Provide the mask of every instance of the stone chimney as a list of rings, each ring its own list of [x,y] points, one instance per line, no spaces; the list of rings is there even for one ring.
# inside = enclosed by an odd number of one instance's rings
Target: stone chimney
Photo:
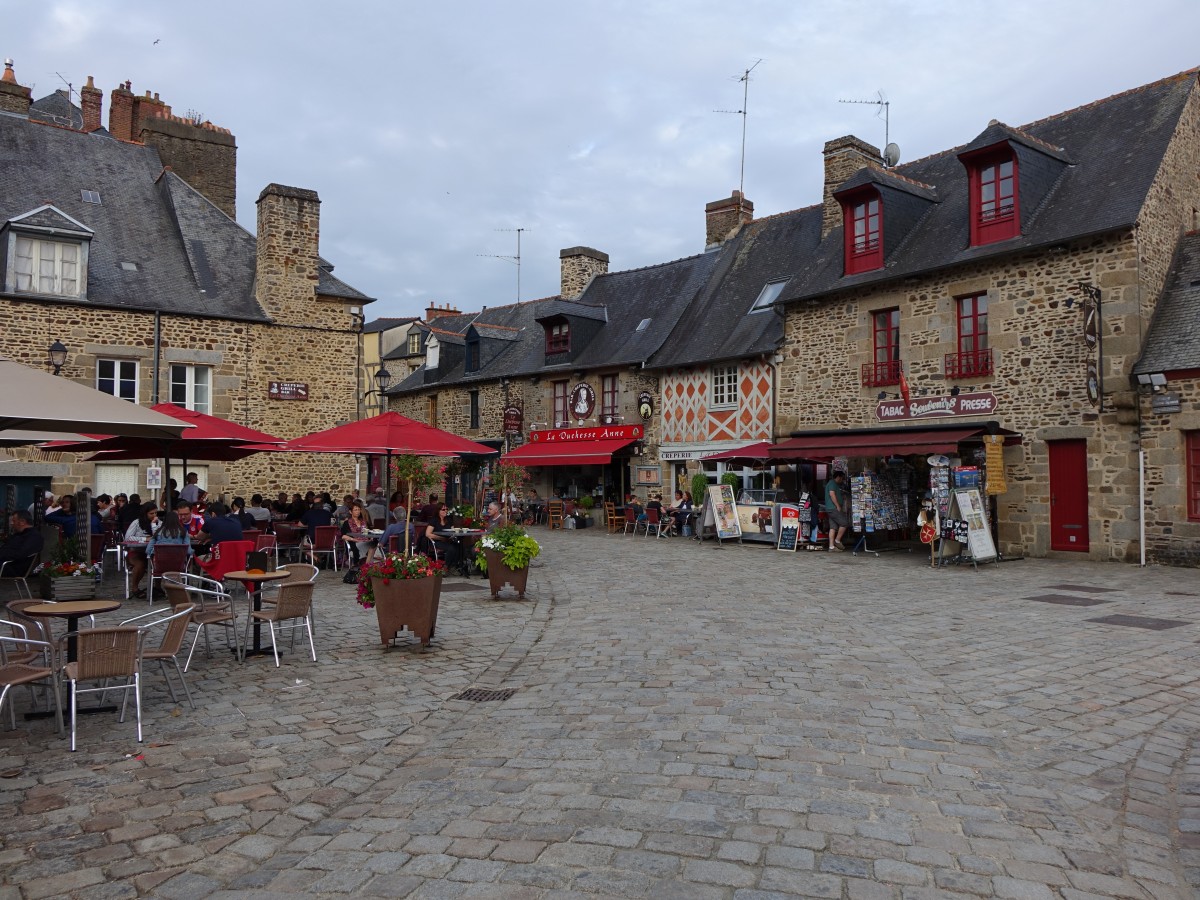
[[[89,133],[102,127],[102,91],[95,87],[93,76],[89,75],[85,86],[81,89],[80,94],[83,119],[83,132]]]
[[[706,220],[706,247],[711,247],[722,243],[743,225],[753,221],[754,204],[746,199],[741,191],[734,190],[729,198],[708,203],[705,208]]]
[[[608,272],[609,260],[608,254],[588,247],[578,246],[560,250],[560,293],[563,299],[578,299],[594,277]]]
[[[3,74],[0,78],[0,111],[11,112],[27,115],[31,104],[31,89],[17,83],[14,72],[12,59],[5,59]]]
[[[822,237],[843,224],[842,208],[833,195],[836,189],[864,167],[883,168],[883,161],[879,149],[853,136],[845,136],[826,143],[823,150],[825,179],[824,188]]]
[[[444,307],[440,307],[435,303],[431,302],[425,311],[425,321],[430,322],[439,317],[458,315],[462,312],[448,303]]]
[[[277,321],[306,322],[313,318],[318,280],[320,199],[315,191],[271,183],[263,189],[257,201],[256,297],[266,313]]]
[[[137,139],[158,151],[161,161],[232,219],[236,219],[236,140],[230,132],[206,121],[198,123],[171,115],[170,108],[155,95],[153,99],[139,97],[138,110],[143,114],[135,121],[138,125]]]
[[[108,132],[116,139],[126,141],[134,141],[133,124],[133,118],[134,96],[131,90],[131,83],[127,81],[111,91]]]

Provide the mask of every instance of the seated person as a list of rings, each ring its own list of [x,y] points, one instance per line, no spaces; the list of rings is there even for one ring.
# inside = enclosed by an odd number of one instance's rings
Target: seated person
[[[284,517],[290,512],[290,504],[286,491],[281,491],[277,494],[277,498],[271,503],[271,511],[275,516]]]
[[[422,506],[417,516],[420,521],[429,524],[437,521],[439,512],[441,505],[438,500],[438,494],[430,494],[429,502]]]
[[[343,496],[341,504],[338,505],[334,511],[334,520],[339,526],[350,517],[350,512],[354,502],[353,495],[347,494]]]
[[[190,555],[191,545],[190,536],[177,516],[167,516],[163,517],[146,548],[146,557],[153,557],[156,546],[166,544],[183,545],[187,547]]]
[[[330,526],[333,521],[332,512],[318,499],[314,499],[308,509],[300,517],[299,522],[306,526],[309,540],[315,542],[315,529],[319,526]]]
[[[398,551],[396,552],[403,553],[405,548],[404,539],[408,524],[404,521],[400,521],[387,526],[382,535],[378,540],[376,545],[380,554],[391,552],[391,543],[393,537],[397,537]],[[410,541],[411,544],[415,545],[415,541]]]
[[[57,507],[47,511],[44,517],[45,523],[57,525],[61,530],[64,537],[68,539],[74,537],[76,530],[76,520],[73,494],[64,494],[58,502]]]
[[[156,505],[152,500],[139,506],[139,515],[130,525],[125,535],[125,542],[148,544],[161,526]],[[134,597],[145,598],[145,593],[137,587],[146,571],[148,561],[146,550],[141,547],[126,547],[126,560],[130,586]]]
[[[175,509],[181,523],[189,535],[194,549],[198,552],[207,552],[207,548],[209,537],[207,533],[202,532],[205,521],[204,517],[194,513],[192,506],[188,501],[181,499],[176,503]]]
[[[369,525],[366,518],[365,510],[361,503],[348,499],[351,504],[348,517],[341,523],[340,530],[343,540],[350,553],[353,565],[357,566],[360,561],[360,547],[365,547],[369,551],[372,539],[368,533]]]
[[[25,571],[17,571],[16,565],[36,555],[40,555],[44,545],[43,535],[32,527],[33,518],[26,510],[15,510],[10,517],[10,532],[8,537],[0,547],[0,563],[8,563],[8,575],[16,574],[25,575]]]
[[[494,500],[488,503],[485,524],[488,533],[507,524],[505,517],[498,501]]]
[[[462,548],[460,543],[449,537],[437,534],[437,530],[445,531],[452,527],[449,507],[444,503],[439,505],[437,519],[425,525],[418,551],[432,557],[436,555],[450,567],[460,565],[462,561]]]
[[[219,502],[214,502],[209,505],[208,516],[203,522],[200,529],[200,539],[210,550],[214,546],[226,541],[240,541],[244,539],[242,524],[239,520],[232,516],[224,505]]]
[[[258,521],[246,510],[244,498],[240,497],[234,497],[230,504],[229,516],[239,522],[243,530],[248,529],[254,529],[258,527]]]
[[[640,522],[645,520],[645,510],[636,495],[626,494],[625,508],[633,510],[635,520]]]
[[[366,507],[367,514],[372,523],[379,522],[383,522],[387,525],[386,518],[388,514],[388,509],[381,496],[377,494],[370,498],[370,500]]]
[[[263,495],[255,493],[251,499],[251,505],[245,510],[254,520],[257,528],[264,529],[271,519],[271,511],[263,506]]]

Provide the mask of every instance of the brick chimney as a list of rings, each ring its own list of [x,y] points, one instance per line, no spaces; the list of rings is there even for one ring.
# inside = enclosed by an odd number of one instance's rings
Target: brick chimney
[[[729,198],[708,203],[705,208],[706,222],[706,247],[711,247],[722,243],[743,225],[753,221],[754,207],[752,201],[746,200],[741,191],[734,190]]]
[[[102,127],[102,91],[95,87],[93,76],[89,75],[86,84],[80,91],[81,104],[83,117],[83,132],[89,133]]]
[[[304,322],[313,319],[318,281],[320,200],[315,191],[271,183],[263,189],[257,201],[256,297],[268,315],[279,321]]]
[[[560,250],[560,294],[565,299],[578,299],[594,277],[608,272],[609,260],[608,254],[588,247],[578,246]]]
[[[843,224],[842,207],[832,194],[836,189],[864,167],[883,168],[883,162],[879,149],[853,136],[845,136],[826,143],[823,150],[825,178],[824,185],[822,237]]]
[[[425,311],[425,321],[430,322],[437,318],[447,316],[459,315],[462,312],[448,303],[443,307],[439,307],[436,303],[431,302]]]
[[[115,139],[126,141],[134,141],[133,124],[133,116],[134,96],[131,90],[131,82],[127,81],[110,92],[110,105],[108,130]]]
[[[27,115],[31,104],[31,89],[17,83],[14,72],[12,59],[5,59],[3,74],[0,78],[0,111],[11,112]]]

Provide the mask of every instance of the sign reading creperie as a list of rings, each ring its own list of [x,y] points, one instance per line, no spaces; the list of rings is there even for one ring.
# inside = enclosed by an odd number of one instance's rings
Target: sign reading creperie
[[[998,404],[996,396],[990,392],[973,392],[931,397],[916,398],[907,403],[903,399],[885,400],[877,403],[876,416],[881,421],[890,421],[945,417],[988,415],[997,410]]]
[[[644,437],[644,428],[640,425],[618,425],[587,428],[531,430],[529,438],[530,443],[564,443],[574,441],[618,440],[638,440]]]

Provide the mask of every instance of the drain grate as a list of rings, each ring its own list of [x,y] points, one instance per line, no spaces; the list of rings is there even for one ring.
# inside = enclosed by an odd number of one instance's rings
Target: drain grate
[[[1189,621],[1162,619],[1117,614],[1109,616],[1086,620],[1095,623],[1138,628],[1160,631],[1191,624]]]
[[[1102,593],[1110,592],[1114,592],[1120,589],[1084,585],[1068,584],[1055,584],[1046,586],[1046,587],[1059,590]]]
[[[516,693],[516,689],[480,689],[475,688],[466,690],[450,699],[474,702],[488,702],[503,701],[509,699]]]
[[[1040,602],[1068,606],[1086,607],[1112,602],[1088,597],[1083,597],[1055,594],[1028,597],[1024,599]]]

